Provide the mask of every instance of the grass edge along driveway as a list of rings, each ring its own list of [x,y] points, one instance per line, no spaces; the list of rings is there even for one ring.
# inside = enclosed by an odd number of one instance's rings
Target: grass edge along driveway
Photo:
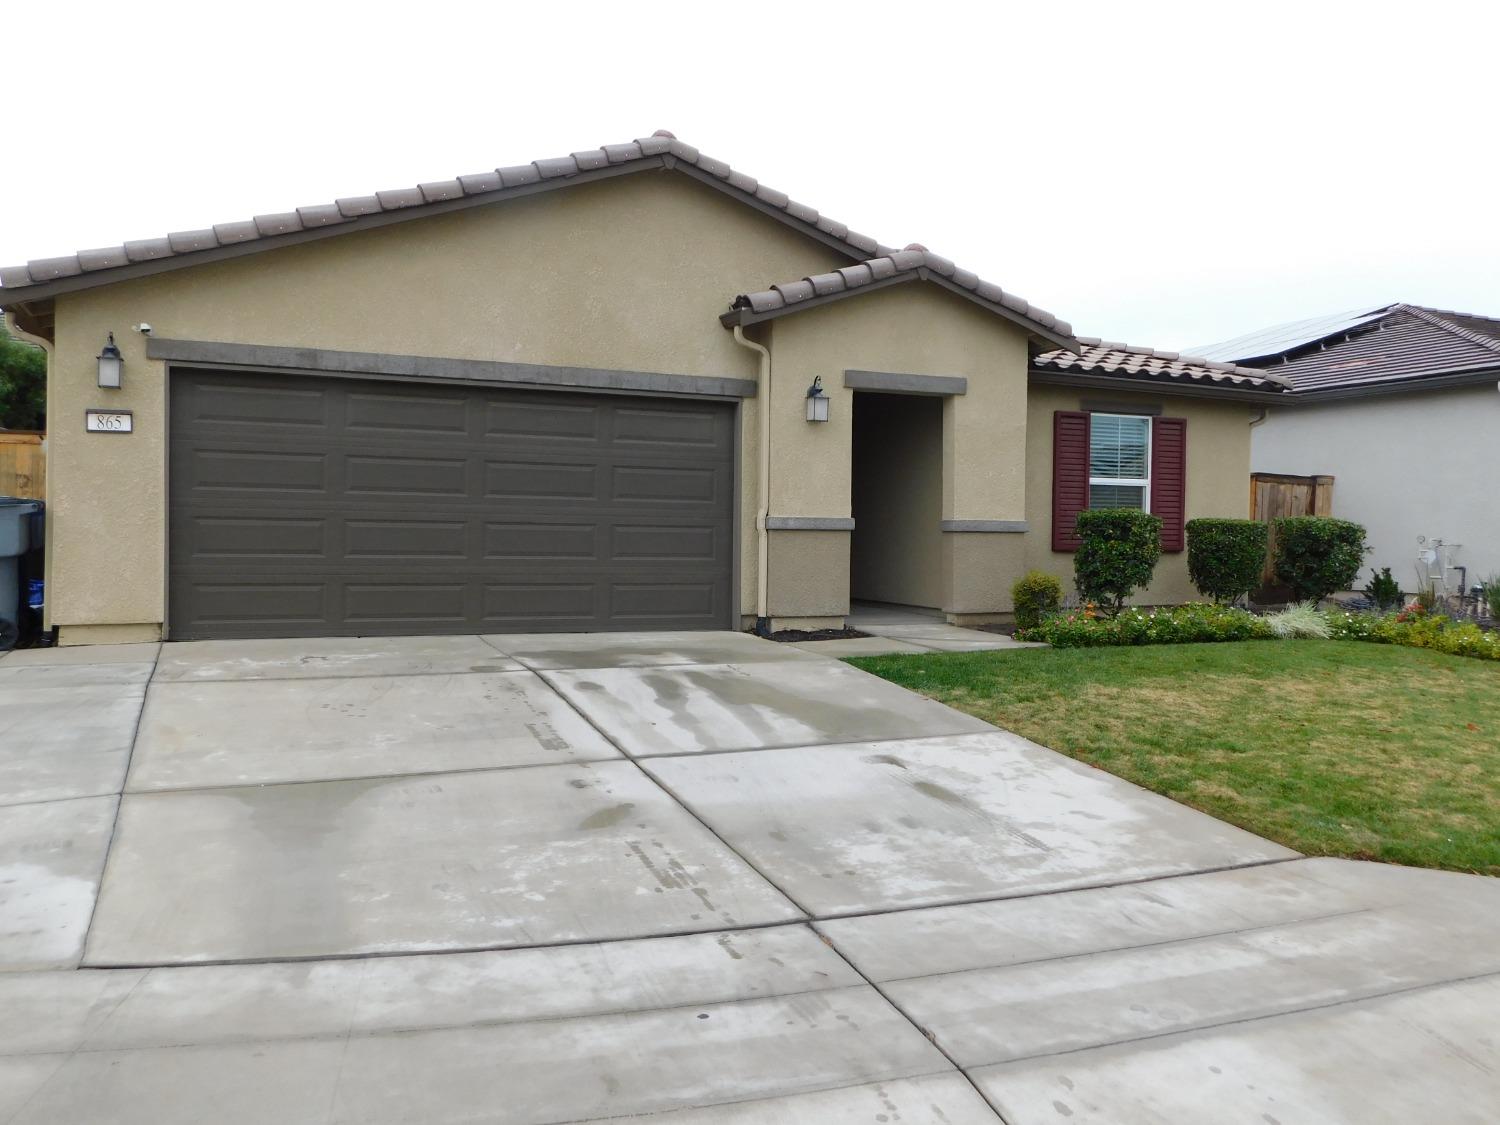
[[[1308,855],[1337,856],[1500,875],[1500,666],[1411,648],[1336,641],[1296,640],[1115,648],[914,654],[849,659],[851,664]]]

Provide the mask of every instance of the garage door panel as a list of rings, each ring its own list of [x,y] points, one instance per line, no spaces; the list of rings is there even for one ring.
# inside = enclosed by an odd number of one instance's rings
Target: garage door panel
[[[520,444],[553,444],[561,440],[569,444],[581,442],[598,442],[602,433],[602,405],[596,402],[584,401],[565,403],[512,399],[490,401],[486,405],[484,436],[513,439]]]
[[[725,404],[547,392],[417,386],[289,376],[174,373],[172,391],[170,636],[178,637],[726,627],[731,615],[734,414]]]
[[[376,432],[385,440],[400,440],[405,436],[417,441],[425,441],[432,435],[467,435],[469,428],[469,401],[453,396],[424,396],[407,392],[351,392],[344,399],[343,428],[347,434],[358,435]]]

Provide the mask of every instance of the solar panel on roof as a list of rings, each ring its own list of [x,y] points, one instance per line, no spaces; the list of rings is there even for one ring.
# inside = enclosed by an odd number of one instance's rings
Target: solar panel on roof
[[[1279,355],[1290,350],[1340,334],[1377,320],[1390,309],[1390,304],[1373,308],[1367,307],[1355,310],[1271,326],[1227,341],[1186,349],[1186,353],[1211,360],[1242,363]]]

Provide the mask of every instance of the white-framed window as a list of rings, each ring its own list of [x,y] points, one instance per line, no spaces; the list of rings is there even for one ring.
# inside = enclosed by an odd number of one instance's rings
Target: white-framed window
[[[1152,420],[1149,416],[1093,413],[1090,418],[1089,483],[1089,507],[1093,509],[1114,508],[1133,508],[1149,512],[1150,498],[1151,428]]]

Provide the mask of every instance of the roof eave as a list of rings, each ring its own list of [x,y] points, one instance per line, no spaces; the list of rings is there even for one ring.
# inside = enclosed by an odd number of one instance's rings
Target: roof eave
[[[1395,394],[1414,393],[1480,385],[1500,381],[1500,364],[1477,369],[1415,376],[1291,392],[1285,400],[1288,404],[1311,405],[1330,401]]]
[[[1051,348],[1075,351],[1081,346],[1075,337],[1058,333],[1000,304],[993,302],[925,267],[918,267],[886,278],[759,312],[747,307],[732,308],[719,316],[724,327],[748,326],[888,288],[895,285],[917,281],[931,282],[1022,328],[1034,340]]]
[[[1289,390],[1260,386],[1247,386],[1184,379],[1179,377],[1147,376],[1140,373],[1123,374],[1079,373],[1033,368],[1029,372],[1029,381],[1046,385],[1113,390],[1130,389],[1181,396],[1213,398],[1262,404],[1286,403],[1290,396]]]

